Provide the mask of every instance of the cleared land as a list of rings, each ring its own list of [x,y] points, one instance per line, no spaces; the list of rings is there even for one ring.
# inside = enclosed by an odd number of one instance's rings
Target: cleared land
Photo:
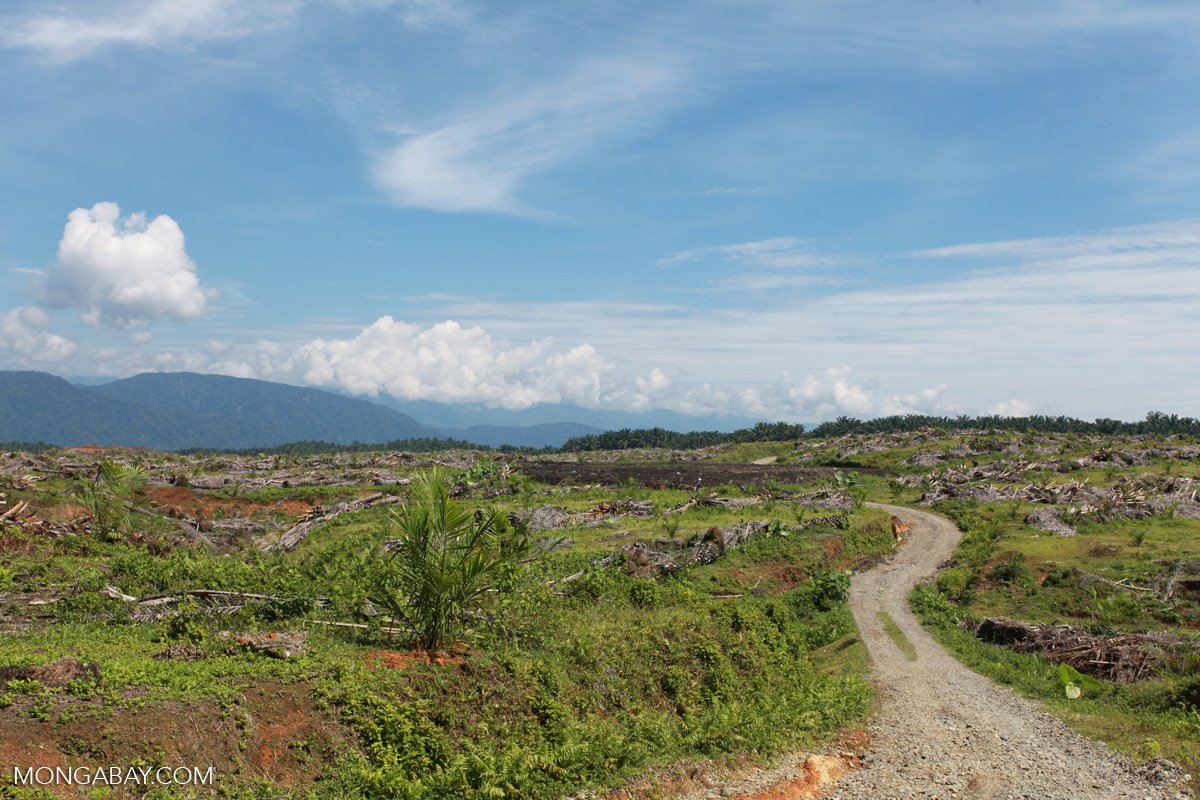
[[[920,430],[727,445],[688,451],[644,450],[526,458],[468,452],[184,456],[146,451],[85,449],[0,455],[0,706],[0,760],[6,765],[78,765],[102,759],[142,764],[213,763],[220,774],[219,794],[230,797],[534,797],[669,795],[779,797],[812,785],[802,760],[740,783],[725,772],[779,755],[832,748],[864,753],[863,738],[838,736],[865,723],[872,705],[867,656],[845,597],[851,568],[881,595],[860,623],[878,670],[876,742],[865,771],[846,780],[846,796],[897,797],[1164,797],[1179,774],[1160,757],[1200,774],[1200,445],[1177,437]],[[404,601],[380,606],[380,585],[394,587],[395,511],[410,500],[414,477],[434,466],[449,472],[455,501],[480,520],[492,509],[531,528],[537,557],[510,572],[456,621],[454,641],[436,653],[414,650]],[[896,561],[891,513],[864,500],[932,507],[965,533],[957,548],[918,523]],[[957,663],[961,662],[1034,700],[1070,726],[1131,756],[1113,757]],[[886,637],[881,610],[918,652],[912,662]],[[901,575],[908,557],[936,576],[905,597],[915,573]],[[936,649],[908,609],[915,614],[958,662]],[[0,787],[7,797],[43,797],[27,789]]]

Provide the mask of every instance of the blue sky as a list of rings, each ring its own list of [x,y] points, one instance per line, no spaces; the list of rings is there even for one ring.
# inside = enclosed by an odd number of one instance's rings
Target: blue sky
[[[1200,4],[1184,2],[926,0],[494,4],[429,0],[83,0],[53,4],[9,0],[0,12],[0,366],[93,377],[182,369],[257,377],[356,393],[520,408],[554,402],[801,420],[909,412],[1033,412],[1138,418],[1150,409],[1200,415]]]

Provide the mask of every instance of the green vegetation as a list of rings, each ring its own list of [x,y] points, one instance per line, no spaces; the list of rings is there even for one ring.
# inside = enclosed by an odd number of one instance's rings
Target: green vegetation
[[[690,499],[686,491],[638,485],[555,487],[535,483],[503,461],[443,453],[468,465],[455,473],[426,471],[430,459],[342,453],[320,460],[284,454],[244,460],[125,452],[107,457],[120,470],[90,471],[6,489],[7,497],[33,500],[39,515],[72,532],[50,537],[23,523],[0,530],[0,605],[14,633],[0,639],[0,669],[17,670],[14,680],[0,682],[0,726],[47,725],[22,736],[73,761],[98,744],[83,721],[102,720],[152,751],[171,748],[169,718],[180,715],[233,729],[202,744],[221,767],[222,796],[282,795],[281,780],[293,781],[292,797],[566,797],[584,788],[601,790],[682,759],[756,759],[818,742],[862,718],[869,705],[865,658],[844,600],[851,566],[891,549],[886,514],[860,507],[843,523],[788,530],[793,521],[827,514],[773,498],[831,487],[772,485],[770,496],[729,485],[720,492],[755,504],[743,506],[697,505],[677,514],[663,514]],[[658,578],[644,577],[622,547],[671,537],[692,546],[717,529],[766,518],[766,531],[713,561]],[[318,731],[340,731],[347,745],[323,750],[302,736],[285,748],[294,772],[265,772],[251,759],[269,712],[251,710],[257,696],[295,698],[287,713],[311,715]],[[342,514],[320,524],[291,552],[260,549],[310,505],[381,491],[403,492],[405,503]],[[305,632],[307,648],[298,658],[276,659],[239,645],[244,633]],[[102,489],[116,509],[139,509],[108,533],[77,521],[79,500]],[[69,656],[96,664],[97,674],[61,686],[40,683],[31,671]],[[542,505],[560,508],[572,521],[559,530],[530,533],[520,520]],[[301,468],[363,478],[343,485],[287,486]],[[149,617],[125,596],[180,598]],[[263,535],[220,533],[225,519],[265,526]],[[216,601],[187,591],[252,592],[248,598]],[[405,481],[379,486],[377,475],[401,464]],[[622,512],[633,499],[650,504],[650,512]],[[55,730],[72,732],[70,753]],[[55,601],[29,607],[30,597]]]
[[[121,531],[132,529],[134,515],[145,505],[138,493],[145,488],[147,481],[147,472],[138,465],[122,464],[106,458],[97,463],[95,476],[86,481],[76,497],[87,512],[96,533],[105,538],[119,537]]]
[[[414,632],[419,645],[432,653],[454,639],[468,618],[480,614],[489,596],[505,582],[511,582],[514,569],[531,553],[532,545],[524,525],[511,523],[506,516],[494,508],[473,512],[451,498],[445,477],[437,469],[417,476],[402,510],[394,516],[399,538],[388,542],[386,567],[373,589],[372,600],[387,610],[393,618]]]
[[[799,439],[804,435],[804,426],[782,422],[769,423],[759,423],[752,427],[727,433],[715,431],[698,431],[679,433],[661,428],[639,429],[625,429],[571,438],[560,448],[566,452],[576,452],[644,448],[695,449],[719,444],[753,442],[775,442]]]
[[[911,661],[917,660],[917,655],[915,647],[900,628],[893,618],[885,611],[879,611],[877,615],[885,633],[897,648]]]
[[[999,431],[1014,432],[1071,433],[1109,435],[1177,435],[1200,436],[1200,419],[1150,411],[1142,422],[1131,422],[1102,418],[1091,422],[1064,416],[1037,415],[1022,417],[1011,417],[994,415],[945,417],[911,414],[885,417],[864,421],[844,416],[814,427],[809,436],[816,439],[851,434],[868,434],[915,431],[928,428],[951,432]]]
[[[223,796],[552,798],[611,788],[682,759],[743,760],[816,744],[867,712],[866,658],[845,602],[851,569],[888,553],[894,545],[888,514],[862,504],[867,499],[913,504],[924,498],[963,527],[966,536],[947,569],[913,594],[913,606],[942,642],[973,667],[1039,700],[1076,727],[1143,758],[1162,753],[1200,775],[1200,656],[1172,655],[1148,681],[1119,685],[975,639],[960,623],[987,616],[1072,625],[1094,633],[1148,630],[1187,638],[1200,628],[1200,603],[1186,583],[1200,559],[1200,542],[1188,482],[1200,478],[1195,441],[1147,433],[1124,437],[992,430],[948,433],[923,426],[821,439],[786,430],[783,441],[727,440],[698,455],[708,462],[775,459],[788,473],[716,472],[703,490],[642,485],[629,465],[662,466],[660,450],[617,455],[610,482],[538,484],[526,462],[455,450],[428,457],[341,447],[316,456],[295,452],[181,456],[141,451],[111,452],[92,466],[55,473],[53,452],[33,480],[23,455],[0,478],[4,507],[28,500],[35,516],[0,523],[0,613],[8,633],[0,641],[0,670],[17,670],[0,685],[0,724],[31,729],[30,740],[74,760],[97,744],[77,724],[123,725],[182,714],[233,727],[202,745],[220,754]],[[286,712],[311,716],[313,728],[281,746],[274,774],[254,762],[256,721],[274,720],[281,711],[255,709],[256,697],[289,697]],[[323,518],[292,552],[262,549],[312,508],[376,494],[404,501]],[[682,554],[749,522],[758,533],[711,560],[660,572],[653,553]],[[244,633],[304,632],[307,652],[291,659],[272,658],[237,643]],[[59,686],[40,682],[29,670],[82,654],[99,669]],[[1025,523],[1031,511],[1055,507],[1078,536],[1054,537]],[[152,615],[124,596],[177,598]],[[183,593],[200,589],[253,594],[234,603]],[[167,733],[139,732],[146,753],[166,746]],[[912,649],[890,618],[880,618],[898,648]],[[615,458],[580,450],[576,458],[603,467]],[[1168,598],[1162,589],[1173,575],[1183,588]],[[806,477],[806,484],[781,483],[782,474]],[[436,462],[461,469],[429,475]],[[736,503],[705,503],[709,492]],[[343,737],[321,745],[319,732]]]
[[[1069,624],[1101,636],[1123,631],[1172,631],[1195,640],[1194,626],[1200,618],[1195,601],[1182,597],[1165,601],[1151,592],[1121,588],[1151,584],[1155,576],[1200,553],[1200,535],[1195,521],[1160,518],[1081,523],[1081,536],[1066,538],[1051,536],[1024,525],[1025,506],[949,499],[934,506],[954,520],[966,534],[951,563],[933,582],[915,589],[911,605],[943,645],[973,669],[1046,704],[1046,708],[1081,731],[1141,759],[1161,755],[1177,762],[1194,775],[1200,774],[1200,706],[1195,670],[1200,656],[1170,656],[1150,679],[1124,685],[1101,680],[1034,653],[1020,653],[981,641],[962,627],[963,620],[994,616],[1040,623]]]

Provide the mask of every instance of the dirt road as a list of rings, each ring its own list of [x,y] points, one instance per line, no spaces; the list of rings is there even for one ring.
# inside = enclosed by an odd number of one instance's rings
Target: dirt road
[[[873,743],[863,769],[847,775],[830,793],[831,798],[880,800],[918,798],[1027,798],[1031,800],[1124,800],[1128,798],[1163,800],[1181,797],[1177,773],[1156,764],[1140,766],[1097,743],[1082,738],[1034,706],[965,667],[946,653],[922,628],[908,608],[907,595],[916,582],[929,575],[949,556],[962,535],[945,517],[878,504],[912,525],[909,541],[892,560],[854,577],[849,602],[873,663],[873,678],[880,694],[880,709],[871,731]],[[899,649],[885,633],[878,612],[889,613],[917,651],[915,661]]]

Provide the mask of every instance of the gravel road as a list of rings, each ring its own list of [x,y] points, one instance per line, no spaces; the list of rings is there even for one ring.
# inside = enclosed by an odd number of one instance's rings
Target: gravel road
[[[920,625],[908,608],[907,596],[911,588],[945,561],[961,538],[961,532],[943,516],[877,504],[912,526],[908,541],[890,561],[853,577],[849,602],[873,663],[873,678],[880,696],[880,707],[871,729],[872,744],[862,769],[845,776],[828,794],[833,798],[874,800],[980,798],[1046,800],[1173,799],[1190,796],[1180,788],[1181,771],[1162,761],[1139,765],[1096,742],[1082,738],[1056,719],[1035,709],[1034,705],[963,666],[944,651]],[[916,649],[914,661],[889,639],[877,614],[886,610]]]

